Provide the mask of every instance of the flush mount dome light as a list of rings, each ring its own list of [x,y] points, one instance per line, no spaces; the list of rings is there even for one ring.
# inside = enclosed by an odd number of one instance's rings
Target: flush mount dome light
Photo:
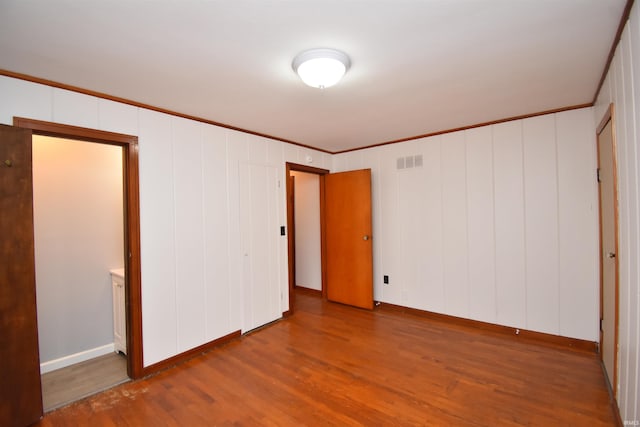
[[[305,51],[297,55],[293,60],[292,67],[300,77],[304,83],[310,86],[322,89],[335,85],[339,81],[349,68],[350,64],[349,57],[344,53],[340,51],[332,49],[320,48]]]

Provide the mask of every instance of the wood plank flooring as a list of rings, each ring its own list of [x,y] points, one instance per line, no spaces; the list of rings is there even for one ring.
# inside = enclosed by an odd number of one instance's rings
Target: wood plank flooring
[[[297,292],[294,315],[147,379],[127,383],[48,414],[38,425],[43,427],[56,426],[300,426],[466,425],[473,426],[614,426],[615,421],[597,354],[547,346],[517,338],[380,309],[371,312],[322,301],[319,297]]]
[[[125,357],[116,353],[112,353],[89,360],[41,375],[43,404],[45,412],[55,409],[104,390],[118,384],[128,381],[126,362]]]

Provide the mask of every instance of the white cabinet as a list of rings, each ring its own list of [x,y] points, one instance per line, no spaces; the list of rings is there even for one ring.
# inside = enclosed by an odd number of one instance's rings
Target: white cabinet
[[[115,269],[110,271],[112,282],[113,310],[114,340],[114,351],[127,354],[126,340],[126,324],[125,301],[125,274],[124,269]]]

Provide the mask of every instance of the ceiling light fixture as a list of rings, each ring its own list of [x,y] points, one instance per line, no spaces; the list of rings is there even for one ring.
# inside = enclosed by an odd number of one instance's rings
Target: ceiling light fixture
[[[334,49],[321,48],[319,49],[313,49],[302,52],[295,57],[292,63],[292,68],[300,77],[304,83],[312,87],[323,89],[335,85],[342,77],[350,67],[350,61],[348,56],[344,53]]]

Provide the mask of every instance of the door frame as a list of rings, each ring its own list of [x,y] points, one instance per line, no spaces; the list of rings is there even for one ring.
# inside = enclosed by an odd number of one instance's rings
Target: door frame
[[[605,112],[596,130],[596,150],[598,170],[600,167],[599,138],[606,125],[611,121],[612,157],[613,189],[614,230],[615,250],[616,256],[614,260],[615,277],[614,290],[615,298],[614,320],[613,377],[610,383],[611,390],[614,398],[617,398],[618,355],[619,325],[619,215],[618,192],[618,177],[617,150],[615,126],[614,113],[614,105],[611,103]],[[600,275],[599,280],[600,302],[599,307],[600,319],[599,338],[600,358],[606,375],[606,369],[604,368],[603,339],[602,321],[604,312],[603,299],[604,290],[603,255],[602,234],[603,234],[602,211],[602,198],[600,185],[598,185],[599,239],[599,259]]]
[[[321,289],[322,297],[326,299],[326,280],[325,255],[326,251],[325,242],[325,183],[324,176],[330,173],[328,169],[323,169],[301,164],[286,162],[285,166],[287,210],[287,228],[289,231],[287,234],[288,243],[289,309],[283,315],[288,316],[294,313],[294,307],[295,299],[294,295],[295,285],[295,223],[294,219],[295,203],[295,196],[290,184],[291,176],[290,172],[293,171],[314,174],[319,176],[320,210],[321,268]]]
[[[13,122],[14,126],[31,130],[33,135],[41,135],[78,140],[93,143],[100,143],[122,147],[123,151],[124,228],[125,290],[126,319],[127,331],[127,375],[134,380],[144,375],[143,358],[141,292],[140,229],[139,174],[138,136],[129,135],[43,121],[18,117],[14,117]]]

